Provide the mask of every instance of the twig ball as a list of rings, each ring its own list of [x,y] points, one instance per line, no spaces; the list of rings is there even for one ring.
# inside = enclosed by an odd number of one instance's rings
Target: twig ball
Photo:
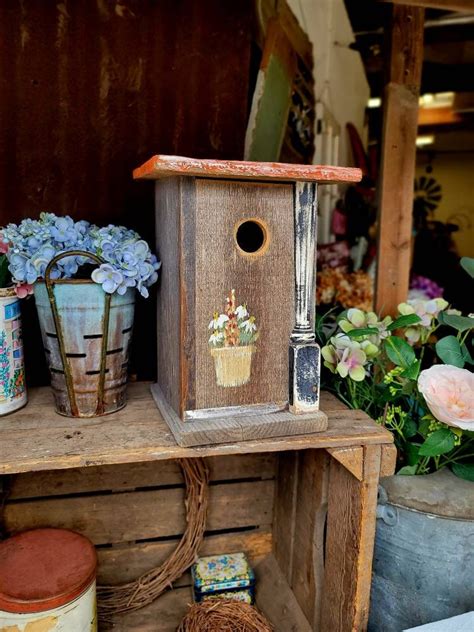
[[[193,604],[176,632],[273,632],[273,628],[263,615],[254,607],[246,603],[234,600],[210,599],[199,603]]]

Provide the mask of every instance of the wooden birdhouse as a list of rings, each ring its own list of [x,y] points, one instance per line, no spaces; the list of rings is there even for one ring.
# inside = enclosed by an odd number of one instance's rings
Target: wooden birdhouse
[[[158,379],[152,390],[155,400],[179,444],[186,446],[316,432],[326,428],[327,418],[319,409],[319,374],[320,352],[314,337],[317,184],[360,181],[360,170],[336,167],[193,159],[170,156],[155,156],[134,172],[134,178],[156,179],[156,245],[162,264],[157,311],[157,337]]]

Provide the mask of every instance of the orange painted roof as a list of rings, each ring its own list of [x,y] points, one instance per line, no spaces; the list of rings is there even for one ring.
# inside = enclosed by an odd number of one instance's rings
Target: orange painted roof
[[[160,155],[155,155],[142,165],[133,171],[134,179],[160,179],[173,176],[189,176],[209,178],[242,179],[276,181],[300,181],[315,182],[326,184],[359,182],[362,177],[361,169],[331,166],[304,165],[269,162],[258,162],[227,160],[198,159],[174,156]]]

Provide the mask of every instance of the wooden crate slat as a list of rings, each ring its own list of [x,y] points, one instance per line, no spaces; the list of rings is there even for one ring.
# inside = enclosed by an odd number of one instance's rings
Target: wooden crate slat
[[[162,542],[149,542],[98,549],[99,564],[98,575],[98,582],[104,584],[115,584],[133,580],[150,569],[163,563],[176,546],[177,541],[164,541]],[[239,552],[245,551],[253,565],[271,552],[272,540],[272,535],[270,526],[251,531],[237,532],[206,536],[199,552],[199,556]],[[189,584],[189,576],[187,575],[176,582],[176,586]]]
[[[109,623],[103,623],[100,627],[100,632],[110,631],[117,632],[174,632],[184,617],[192,600],[192,593],[190,587],[184,587],[167,591],[157,600],[148,606],[134,612],[118,615]]]
[[[96,544],[116,543],[178,535],[183,532],[185,523],[184,490],[179,488],[150,491],[92,495],[86,497],[58,498],[13,502],[7,504],[4,511],[5,530],[10,533],[29,528],[52,526],[73,529],[87,536]],[[211,486],[209,512],[207,526],[210,531],[251,526],[271,525],[274,485],[272,480]]]
[[[301,453],[299,467],[295,519],[292,570],[290,585],[297,601],[309,622],[316,630],[320,614],[324,569],[324,554],[325,532],[329,475],[329,455],[324,451],[309,450]]]
[[[324,584],[320,629],[347,632],[366,629],[367,625],[374,537],[375,533],[375,515],[377,500],[377,484],[379,476],[381,459],[381,446],[365,446],[364,451],[364,478],[361,482],[341,464],[333,458],[330,463],[329,500],[327,526]]]
[[[126,465],[111,465],[72,469],[58,472],[54,470],[34,473],[21,474],[13,477],[10,488],[9,499],[23,499],[104,491],[108,490],[123,491],[140,488],[181,485],[183,481],[180,466],[176,460],[138,463]],[[275,454],[251,454],[249,455],[233,455],[207,459],[211,481],[220,481],[236,479],[251,479],[255,478],[268,479],[275,477]]]
[[[326,431],[308,435],[236,442],[228,444],[190,448],[184,448],[177,446],[163,419],[153,403],[148,383],[130,384],[128,406],[123,410],[105,417],[93,419],[69,419],[53,413],[50,389],[33,389],[30,393],[30,404],[21,411],[0,419],[0,474],[73,468],[122,463],[131,463],[203,456],[257,453],[370,444],[393,444],[393,437],[387,430],[375,424],[364,412],[342,409],[334,397],[323,394],[321,401],[321,409],[328,414],[329,426]]]
[[[308,622],[276,559],[270,554],[259,563],[256,568],[257,587],[256,594],[256,604],[274,626],[275,632],[312,632],[312,628]]]

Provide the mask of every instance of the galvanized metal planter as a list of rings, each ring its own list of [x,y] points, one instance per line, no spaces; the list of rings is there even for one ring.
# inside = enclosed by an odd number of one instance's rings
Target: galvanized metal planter
[[[0,415],[8,414],[20,408],[26,404],[27,398],[25,383],[23,347],[21,333],[21,321],[20,302],[13,288],[0,288]]]
[[[474,532],[474,484],[460,479],[447,470],[425,476],[396,476],[383,479],[377,511],[377,527],[375,544],[369,625],[369,632],[396,632],[434,621],[445,619],[474,609],[474,571],[473,554]]]
[[[135,290],[131,288],[123,295],[105,293],[101,286],[91,280],[51,279],[50,274],[53,265],[60,259],[71,254],[87,256],[101,263],[100,258],[85,252],[76,251],[61,254],[53,259],[46,270],[45,281],[36,283],[34,291],[44,346],[51,374],[51,384],[55,399],[56,411],[62,415],[74,417],[93,417],[111,413],[125,406],[128,357],[133,325],[135,300]]]

